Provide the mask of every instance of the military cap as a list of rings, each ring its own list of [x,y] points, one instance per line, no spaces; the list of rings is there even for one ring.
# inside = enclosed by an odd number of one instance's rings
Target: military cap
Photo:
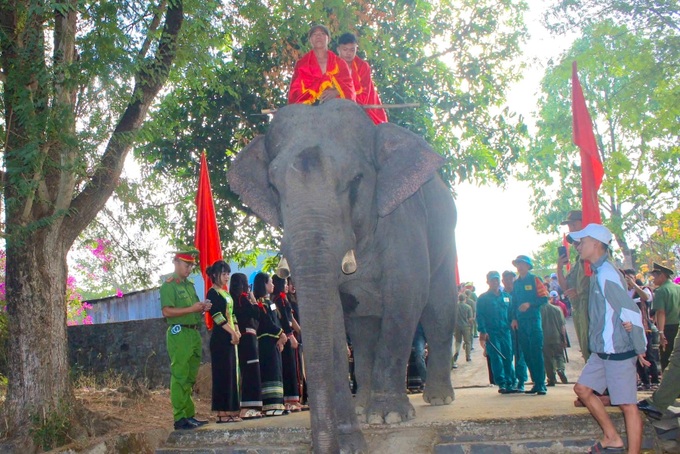
[[[671,269],[655,262],[654,261],[653,266],[652,273],[658,272],[663,273],[670,277],[674,274],[674,271]]]
[[[573,210],[569,212],[564,222],[563,220],[560,225],[566,225],[571,222],[576,221],[582,221],[582,211],[580,210]]]
[[[196,264],[196,258],[195,256],[197,252],[198,251],[192,250],[188,251],[173,251],[174,257],[172,258],[177,259],[183,261],[190,264]]]
[[[525,255],[518,255],[516,259],[512,261],[512,263],[515,267],[517,264],[517,262],[523,262],[529,265],[529,270],[533,269],[533,264],[531,258]]]
[[[488,280],[493,279],[495,278],[500,280],[501,276],[500,275],[497,271],[491,271],[487,273],[487,278]]]

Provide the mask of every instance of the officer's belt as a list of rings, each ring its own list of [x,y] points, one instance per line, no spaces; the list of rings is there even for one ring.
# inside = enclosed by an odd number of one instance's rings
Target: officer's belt
[[[633,351],[627,351],[629,352],[607,354],[605,353],[596,353],[600,358],[604,360],[610,360],[619,361],[629,359],[638,355]]]
[[[174,326],[180,326],[183,328],[185,328],[197,330],[199,327],[199,325],[197,324],[193,324],[189,325],[185,324],[172,324],[171,327]]]

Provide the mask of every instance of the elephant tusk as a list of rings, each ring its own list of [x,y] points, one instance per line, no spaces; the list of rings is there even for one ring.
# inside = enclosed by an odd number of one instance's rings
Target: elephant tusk
[[[282,257],[278,265],[276,270],[276,274],[279,278],[283,279],[287,279],[290,275],[290,268],[289,268],[287,260],[283,257]]]
[[[352,250],[351,248],[344,256],[341,264],[342,272],[347,275],[355,273],[357,269],[357,264],[353,248]]]

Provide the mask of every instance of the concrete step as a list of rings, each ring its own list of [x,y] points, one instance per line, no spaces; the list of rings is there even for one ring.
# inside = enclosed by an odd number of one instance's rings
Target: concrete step
[[[397,425],[377,426],[364,426],[364,430],[370,453],[432,453],[436,454],[527,453],[548,453],[587,452],[600,432],[594,420],[586,415],[563,415],[559,416],[506,419],[490,419],[479,421],[467,421],[463,420],[420,423],[416,420]],[[225,427],[221,425],[212,424],[194,431],[174,431],[165,444],[155,452],[162,454],[177,454],[190,452],[204,454],[237,453],[241,454],[310,453],[310,430],[306,427]],[[654,428],[646,422],[643,444],[643,452],[651,453],[660,452]],[[613,413],[612,417],[619,430],[623,429],[623,419],[620,414]]]

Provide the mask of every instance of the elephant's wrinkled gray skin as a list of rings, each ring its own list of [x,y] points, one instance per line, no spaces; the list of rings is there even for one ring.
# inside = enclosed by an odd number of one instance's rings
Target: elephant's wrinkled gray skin
[[[450,377],[451,343],[456,309],[454,228],[457,216],[450,192],[436,172],[444,161],[421,138],[393,124],[374,125],[355,103],[337,99],[320,106],[291,105],[278,110],[266,136],[255,138],[235,159],[228,174],[230,186],[257,215],[272,225],[284,226],[282,249],[295,280],[302,319],[309,388],[314,451],[318,453],[361,452],[366,450],[356,414],[369,423],[394,423],[412,418],[415,412],[405,393],[405,372],[417,321],[422,321],[429,344],[428,377],[423,399],[432,404],[449,404],[454,398]],[[352,400],[347,381],[348,369],[344,321],[354,346],[358,395]],[[357,265],[354,274],[344,274],[340,268],[344,255],[354,249]]]

